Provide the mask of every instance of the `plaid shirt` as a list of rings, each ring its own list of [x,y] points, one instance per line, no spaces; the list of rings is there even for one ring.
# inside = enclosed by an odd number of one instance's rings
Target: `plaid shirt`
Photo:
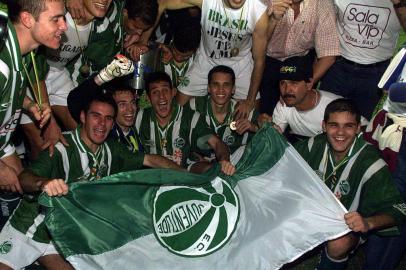
[[[305,0],[300,3],[300,12],[296,19],[294,19],[294,11],[290,7],[281,20],[280,20],[275,28],[267,48],[267,55],[279,60],[283,60],[289,57],[306,55],[310,49],[315,48],[318,58],[328,56],[335,56],[340,55],[340,47],[339,38],[336,26],[336,17],[333,4],[331,0]]]

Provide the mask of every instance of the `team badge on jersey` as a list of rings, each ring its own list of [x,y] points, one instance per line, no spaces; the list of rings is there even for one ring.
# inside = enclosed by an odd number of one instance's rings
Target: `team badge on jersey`
[[[177,148],[182,148],[184,147],[186,143],[185,139],[184,139],[180,137],[179,137],[177,138],[176,138],[174,142],[174,146]]]
[[[229,146],[234,144],[235,142],[235,137],[232,135],[227,135],[223,140],[225,144]]]
[[[7,241],[3,242],[0,246],[0,251],[2,254],[6,254],[10,252],[13,246],[11,242],[10,241]]]
[[[240,207],[237,195],[227,182],[218,177],[209,184],[203,187],[173,186],[164,186],[159,189],[155,196],[153,208],[153,219],[155,234],[159,242],[170,251],[176,254],[189,257],[204,256],[214,252],[226,244],[233,234],[238,222]]]
[[[350,185],[348,181],[346,180],[344,180],[339,183],[339,190],[341,195],[345,195],[349,194],[350,190]]]

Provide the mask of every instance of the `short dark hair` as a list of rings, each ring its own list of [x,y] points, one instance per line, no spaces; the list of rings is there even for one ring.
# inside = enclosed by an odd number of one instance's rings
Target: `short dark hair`
[[[157,18],[158,12],[158,1],[156,0],[126,0],[125,3],[125,7],[123,7],[127,10],[128,16],[128,18],[131,19],[140,18],[143,22],[144,24],[149,25],[154,25]]]
[[[45,2],[51,0],[2,0],[3,3],[4,1],[7,5],[8,11],[8,15],[9,17],[11,22],[15,23],[19,21],[19,16],[21,12],[27,12],[33,15],[33,16],[37,21],[39,17],[41,12],[42,12],[46,9],[46,5]]]
[[[92,98],[86,105],[83,109],[86,115],[87,114],[92,104],[96,102],[99,102],[108,104],[113,107],[114,113],[114,117],[116,117],[118,109],[117,105],[111,94],[103,91],[103,92],[93,96]]]
[[[170,86],[171,89],[172,87],[172,82],[170,77],[166,72],[160,71],[156,71],[158,72],[154,72],[146,74],[144,80],[145,84],[145,88],[148,94],[150,89],[150,84],[156,82],[162,81],[164,82],[168,82]]]
[[[184,53],[196,50],[199,46],[201,37],[201,28],[200,23],[193,20],[189,20],[183,24],[175,29],[173,39],[173,45],[179,52]]]
[[[355,116],[356,120],[356,121],[359,125],[361,119],[361,115],[359,110],[353,101],[349,99],[345,98],[340,98],[333,101],[328,104],[325,110],[324,116],[324,120],[327,124],[330,114],[338,112],[347,112]]]
[[[223,65],[219,65],[214,67],[209,71],[208,76],[208,83],[209,85],[211,81],[214,74],[215,73],[223,73],[230,74],[232,79],[232,84],[235,85],[235,74],[233,69],[227,66]]]

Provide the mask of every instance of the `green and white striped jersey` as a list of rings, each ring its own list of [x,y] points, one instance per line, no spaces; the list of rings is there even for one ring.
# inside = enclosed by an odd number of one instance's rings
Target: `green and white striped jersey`
[[[14,26],[8,21],[8,37],[3,47],[0,52],[0,159],[5,155],[5,148],[11,144],[10,140],[13,132],[18,124],[24,99],[26,92],[26,86],[27,82],[23,67],[24,62],[20,52],[20,48]]]
[[[90,68],[91,74],[98,72],[104,68],[108,64],[112,61],[115,55],[121,52],[123,44],[124,31],[123,28],[123,10],[125,1],[119,0],[113,0],[105,17],[100,19],[96,18],[94,20],[86,49],[75,59],[66,66],[70,73],[73,81],[76,86],[82,82],[85,78],[80,74],[79,70],[86,60]]]
[[[235,108],[237,103],[235,100],[231,100],[230,105],[229,103],[228,113],[223,122],[219,123],[214,114],[212,108],[210,104],[211,100],[210,95],[199,97],[193,98],[185,105],[198,112],[205,117],[205,121],[210,127],[222,140],[225,144],[229,147],[230,153],[234,153],[240,146],[245,145],[249,142],[254,135],[254,133],[250,132],[246,132],[240,136],[237,132],[230,129],[230,124],[233,120],[233,116]],[[248,116],[248,120],[256,124],[258,113],[256,110],[252,110]],[[203,153],[206,154],[212,154],[214,153]]]
[[[51,179],[64,179],[68,184],[80,181],[93,181],[109,175],[121,172],[143,168],[144,153],[131,153],[125,146],[118,142],[112,141],[107,141],[100,146],[96,153],[92,153],[90,150],[80,138],[80,128],[64,134],[70,146],[65,146],[60,143],[56,144],[56,151],[51,158],[48,151],[43,151],[38,158],[28,169],[37,175]],[[39,194],[25,194],[22,200],[10,219],[11,226],[38,242],[48,243],[50,238],[43,222],[44,216],[41,212],[42,210],[38,203],[38,199]]]
[[[358,211],[362,216],[367,217],[378,214],[386,214],[392,217],[398,222],[406,218],[406,207],[398,191],[392,181],[390,172],[386,164],[380,157],[378,153],[374,147],[363,140],[361,133],[355,140],[349,152],[340,166],[334,162],[325,133],[321,134],[306,140],[298,143],[294,146],[301,155],[316,172],[330,189],[334,192],[344,206],[350,211]]]
[[[141,141],[146,153],[153,154],[158,154],[166,157],[183,167],[187,167],[187,160],[190,156],[191,152],[199,150],[206,150],[210,148],[207,142],[210,137],[214,134],[210,129],[203,118],[199,113],[187,108],[177,105],[173,105],[173,109],[170,121],[165,127],[160,127],[152,108],[150,107],[142,110],[138,113],[136,121],[136,127],[139,132]]]

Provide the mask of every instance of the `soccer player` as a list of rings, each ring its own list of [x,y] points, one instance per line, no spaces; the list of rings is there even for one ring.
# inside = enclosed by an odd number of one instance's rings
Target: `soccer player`
[[[50,115],[50,108],[45,106],[40,106],[24,95],[28,84],[27,76],[24,71],[24,67],[28,66],[30,59],[29,52],[35,49],[42,44],[55,49],[60,46],[61,36],[66,29],[66,24],[64,18],[64,6],[62,0],[51,1],[49,0],[16,0],[14,1],[8,1],[9,19],[8,26],[8,37],[5,46],[1,49],[0,54],[1,63],[0,68],[0,172],[0,188],[12,191],[22,192],[17,176],[22,170],[21,162],[15,153],[14,147],[10,140],[11,136],[19,121],[21,109],[25,109],[33,114],[36,120],[40,121],[38,126],[43,127],[49,119]],[[40,82],[34,82],[37,86]]]
[[[50,237],[43,222],[44,216],[38,203],[38,196],[42,190],[50,196],[61,196],[67,194],[69,189],[68,184],[74,181],[92,181],[116,173],[138,169],[144,166],[165,168],[180,169],[178,165],[158,155],[150,155],[139,152],[132,153],[123,145],[115,141],[106,140],[112,128],[117,111],[117,105],[110,95],[96,95],[80,115],[81,126],[74,130],[65,134],[69,147],[60,143],[55,146],[57,150],[51,158],[48,151],[41,152],[39,158],[20,174],[19,178],[24,190],[31,194],[24,196],[20,204],[4,227],[0,234],[0,243],[11,243],[11,250],[0,254],[0,269],[10,269],[5,266],[15,269],[19,269],[29,265],[39,258],[40,263],[48,269],[73,269],[70,265],[59,255],[50,241]]]
[[[191,152],[198,152],[199,149],[213,149],[217,160],[220,164],[224,173],[229,174],[233,174],[235,170],[234,166],[229,162],[230,155],[226,145],[213,133],[206,123],[203,117],[198,113],[186,107],[182,107],[174,101],[176,90],[172,85],[169,75],[164,72],[155,72],[149,74],[145,82],[147,94],[152,107],[141,110],[137,115],[136,123],[136,127],[139,132],[141,141],[146,153],[160,154],[175,162],[184,168],[188,167],[187,160],[190,156]],[[191,166],[190,170],[195,173],[208,168],[211,164],[196,163]]]
[[[349,252],[356,248],[361,234],[391,227],[404,221],[406,213],[406,206],[392,181],[390,173],[386,164],[380,157],[374,147],[364,141],[360,132],[360,113],[351,100],[345,99],[337,99],[327,106],[324,114],[323,127],[324,133],[294,145],[296,149],[315,171],[341,202],[350,211],[343,217],[351,232],[337,239],[328,241],[323,251],[317,269],[321,270],[328,269],[345,269]]]
[[[237,102],[231,98],[235,92],[235,74],[231,67],[219,65],[210,70],[208,76],[208,96],[192,98],[187,105],[192,109],[197,111],[205,117],[206,122],[216,133],[229,148],[231,154],[232,153],[241,146],[246,144],[252,137],[258,129],[256,122],[258,114],[255,110],[252,110],[247,118],[234,120],[234,113]]]

